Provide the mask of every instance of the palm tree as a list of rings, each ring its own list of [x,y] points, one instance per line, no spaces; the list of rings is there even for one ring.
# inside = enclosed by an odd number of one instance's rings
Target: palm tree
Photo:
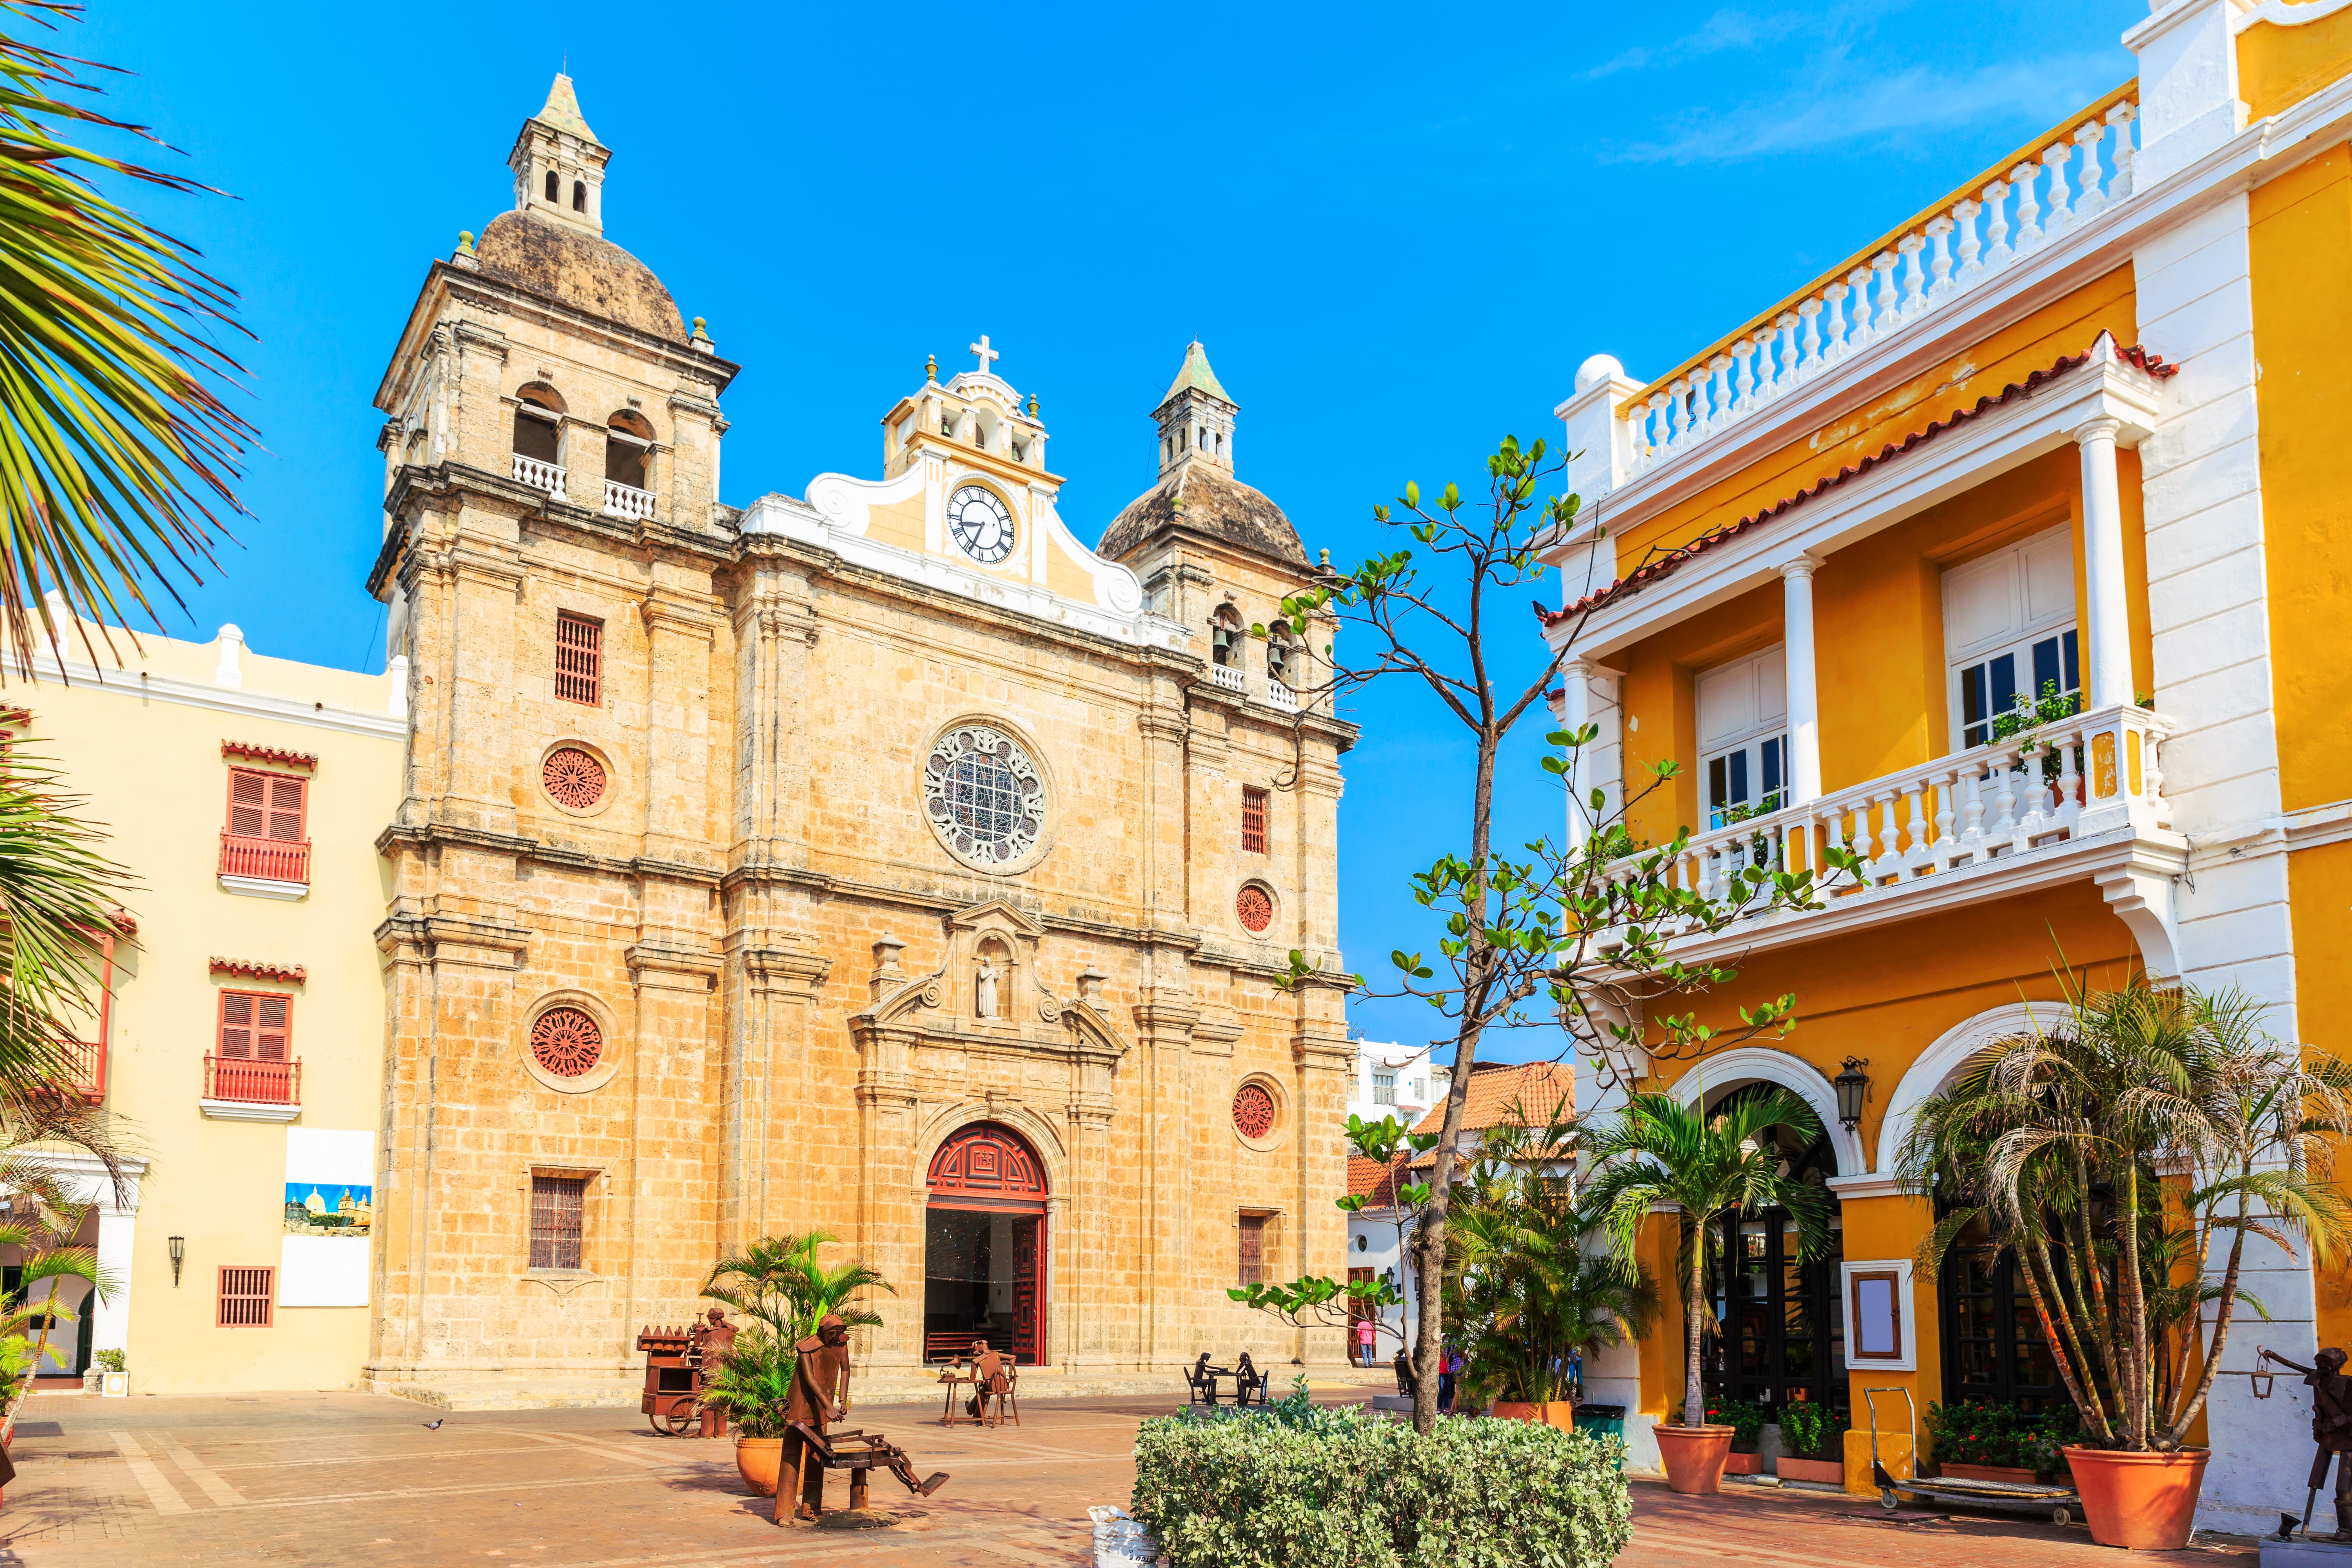
[[[1696,1427],[1704,1422],[1702,1343],[1709,1321],[1705,1280],[1721,1246],[1711,1222],[1730,1209],[1750,1214],[1775,1207],[1788,1211],[1798,1227],[1800,1258],[1810,1260],[1827,1250],[1829,1199],[1819,1188],[1780,1173],[1781,1155],[1770,1132],[1785,1128],[1807,1143],[1822,1135],[1820,1121],[1801,1099],[1783,1088],[1738,1097],[1711,1117],[1665,1093],[1638,1093],[1586,1143],[1585,1153],[1592,1175],[1586,1190],[1585,1204],[1608,1242],[1622,1278],[1637,1269],[1641,1233],[1654,1206],[1670,1204],[1681,1212],[1681,1245],[1676,1259],[1684,1295],[1685,1331],[1685,1388],[1682,1425]]]
[[[879,1325],[883,1319],[870,1309],[850,1304],[849,1298],[869,1288],[897,1293],[877,1270],[856,1259],[827,1267],[816,1257],[820,1247],[836,1244],[838,1238],[820,1229],[802,1235],[785,1235],[758,1239],[739,1257],[726,1258],[715,1267],[701,1294],[732,1307],[763,1324],[787,1346],[814,1334],[821,1320],[831,1312],[852,1327]]]
[[[1932,1274],[1958,1230],[1982,1217],[1998,1249],[2013,1254],[2057,1369],[2095,1447],[2145,1452],[2179,1449],[2209,1394],[2238,1306],[2262,1307],[2242,1286],[2246,1238],[2258,1236],[2294,1257],[2297,1237],[2323,1261],[2352,1240],[2352,1203],[2329,1177],[2334,1143],[2352,1128],[2352,1067],[2315,1052],[2305,1059],[2260,1035],[2261,1008],[2241,994],[2152,984],[2139,975],[2116,991],[2096,992],[2072,975],[2054,1025],[2000,1044],[1952,1085],[1923,1104],[1897,1160],[1906,1188],[1942,1197],[1948,1215],[1919,1249],[1917,1267]]]

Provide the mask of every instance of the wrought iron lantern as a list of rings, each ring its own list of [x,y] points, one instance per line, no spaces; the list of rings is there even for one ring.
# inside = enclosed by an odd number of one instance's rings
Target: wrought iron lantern
[[[2269,1370],[2271,1354],[2266,1348],[2257,1346],[2258,1358],[2256,1369],[2250,1373],[2250,1384],[2255,1399],[2269,1399],[2272,1395],[2276,1374]]]
[[[1842,1070],[1833,1079],[1840,1121],[1847,1131],[1854,1130],[1860,1121],[1869,1083],[1868,1076],[1862,1069],[1869,1065],[1867,1059],[1849,1057],[1844,1060]]]
[[[173,1275],[173,1285],[176,1289],[180,1285],[182,1270],[186,1250],[185,1240],[183,1236],[173,1235],[167,1238],[168,1250]]]

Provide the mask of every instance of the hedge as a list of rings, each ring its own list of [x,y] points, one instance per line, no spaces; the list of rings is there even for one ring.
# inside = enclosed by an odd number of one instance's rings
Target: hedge
[[[1442,1417],[1431,1436],[1422,1437],[1408,1422],[1376,1418],[1353,1410],[1317,1410],[1308,1419],[1256,1414],[1206,1421],[1182,1415],[1146,1421],[1138,1433],[1132,1511],[1149,1526],[1173,1568],[1606,1568],[1631,1540],[1631,1497],[1619,1469],[1622,1442],[1519,1421]]]

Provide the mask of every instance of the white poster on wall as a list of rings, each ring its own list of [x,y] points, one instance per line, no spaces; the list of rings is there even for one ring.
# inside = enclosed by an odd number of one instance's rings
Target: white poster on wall
[[[373,1217],[373,1131],[289,1127],[278,1303],[281,1307],[365,1307],[369,1302],[369,1258]]]

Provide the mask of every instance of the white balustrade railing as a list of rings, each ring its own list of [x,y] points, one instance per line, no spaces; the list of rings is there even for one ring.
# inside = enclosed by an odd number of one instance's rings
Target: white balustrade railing
[[[512,477],[515,481],[546,491],[553,500],[567,501],[565,488],[567,470],[562,467],[518,453],[513,455]]]
[[[1297,712],[1298,706],[1297,695],[1279,679],[1269,675],[1266,681],[1265,700],[1270,706],[1287,712]]]
[[[1654,390],[1620,411],[1630,426],[1630,465],[1635,475],[1652,468],[1786,396],[1857,351],[1987,280],[2133,192],[2135,86],[2126,86],[2026,151],[2011,167],[1993,171],[1901,228],[1855,259],[1654,383]]]
[[[1213,663],[1210,668],[1213,685],[1220,689],[1240,693],[1245,690],[1244,678],[1242,669],[1234,666]]]
[[[631,520],[649,520],[655,513],[655,497],[652,492],[609,479],[604,482],[604,498],[603,510],[604,515]]]
[[[2169,814],[2161,794],[2160,745],[2169,728],[2161,717],[2138,707],[2119,705],[2043,724],[2029,731],[1691,837],[1664,870],[1667,881],[1714,900],[1740,899],[1742,874],[1752,865],[1777,870],[1822,868],[1822,847],[1834,844],[1863,859],[1853,874],[1827,872],[1816,878],[1818,895],[1832,908],[1849,896],[1924,880],[1971,866],[2045,851],[2083,837],[2128,826],[2155,826]],[[1616,880],[1633,881],[1650,851],[1618,860]]]

